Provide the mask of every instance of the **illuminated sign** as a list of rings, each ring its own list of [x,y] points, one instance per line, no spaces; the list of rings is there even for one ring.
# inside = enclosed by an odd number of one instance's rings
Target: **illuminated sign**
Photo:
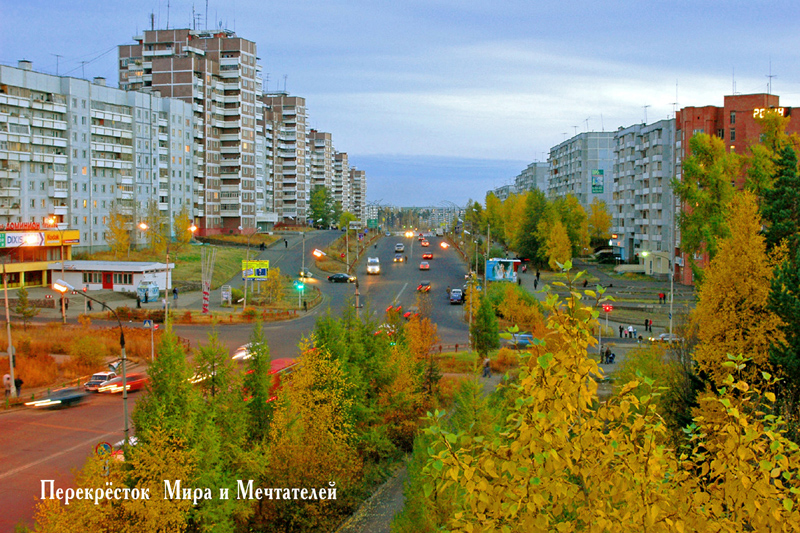
[[[17,231],[40,230],[40,225],[36,222],[19,222],[17,223],[11,222],[4,225],[0,223],[0,230],[11,231]]]
[[[772,107],[770,108],[755,108],[753,111],[753,118],[763,118],[770,114],[776,114],[782,117],[787,117],[791,115],[791,107]]]

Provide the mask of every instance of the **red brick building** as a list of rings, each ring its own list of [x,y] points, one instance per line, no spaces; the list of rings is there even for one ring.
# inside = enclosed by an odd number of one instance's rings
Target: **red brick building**
[[[775,112],[785,116],[791,116],[791,107],[780,107],[779,96],[768,94],[752,94],[748,95],[729,95],[724,97],[724,106],[685,107],[676,113],[676,177],[681,180],[682,168],[682,160],[691,155],[689,151],[689,141],[694,134],[701,133],[715,135],[724,140],[729,150],[743,155],[748,153],[749,146],[760,141],[761,129],[755,120],[766,113]],[[675,279],[680,283],[689,285],[693,284],[693,275],[689,263],[689,256],[680,252],[680,230],[676,227],[676,255]],[[787,133],[800,132],[800,120],[788,122]],[[741,175],[736,183],[737,188],[743,188],[745,176]],[[706,263],[708,257],[704,255],[696,260]]]

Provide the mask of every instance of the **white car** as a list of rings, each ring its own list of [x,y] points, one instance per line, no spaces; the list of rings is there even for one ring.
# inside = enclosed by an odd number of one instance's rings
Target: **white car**
[[[666,333],[662,333],[655,337],[650,337],[648,340],[651,342],[660,343],[664,343],[683,342],[683,339],[675,334]]]
[[[100,372],[92,375],[89,381],[84,384],[84,389],[87,391],[97,391],[100,385],[105,382],[113,379],[117,377],[116,372]]]
[[[380,263],[379,258],[375,257],[368,257],[367,262],[367,274],[380,274]]]

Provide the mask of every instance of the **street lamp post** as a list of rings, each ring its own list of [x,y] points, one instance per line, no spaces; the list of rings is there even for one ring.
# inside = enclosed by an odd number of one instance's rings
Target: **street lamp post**
[[[126,357],[124,331],[119,317],[114,309],[109,307],[103,302],[83,292],[84,297],[92,300],[98,303],[105,309],[109,309],[117,320],[120,331],[121,363],[122,367],[123,399],[124,433],[124,441],[127,446],[129,439],[129,430],[128,409],[127,400],[128,396],[127,392],[128,388],[127,380],[126,365],[127,358]],[[53,285],[53,289],[65,295],[67,291],[75,291],[76,289],[64,280],[58,279]]]

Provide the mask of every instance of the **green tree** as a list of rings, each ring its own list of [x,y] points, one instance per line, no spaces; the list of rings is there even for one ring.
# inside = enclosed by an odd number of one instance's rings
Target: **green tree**
[[[691,265],[696,279],[702,279],[703,273],[694,260],[694,255],[706,250],[711,260],[716,255],[719,239],[727,236],[729,231],[726,222],[726,215],[734,191],[732,183],[739,177],[740,160],[736,153],[727,153],[724,141],[717,137],[702,133],[692,137],[690,141],[691,156],[683,160],[683,175],[681,181],[673,180],[673,188],[684,206],[679,215],[682,251],[689,255]]]
[[[179,248],[179,249],[187,245],[191,242],[193,235],[189,228],[191,227],[193,223],[190,209],[189,208],[187,203],[182,208],[174,217],[173,224],[175,235],[175,240]]]
[[[782,385],[778,391],[778,395],[783,412],[790,423],[793,440],[800,441],[800,379],[800,330],[797,326],[800,322],[800,247],[793,257],[788,257],[780,264],[771,280],[767,308],[783,321],[779,328],[783,336],[782,340],[773,340],[769,350],[770,360],[779,370],[779,374],[783,379]]]
[[[494,310],[489,298],[482,297],[472,327],[471,332],[475,349],[479,353],[481,357],[485,357],[490,350],[496,349],[500,346],[498,326]]]
[[[322,185],[317,185],[312,190],[310,203],[311,215],[315,226],[320,225],[327,228],[333,221],[334,207],[333,199],[328,188]]]
[[[25,331],[27,329],[27,325],[33,318],[39,314],[39,309],[29,301],[28,293],[26,287],[22,287],[18,290],[17,299],[17,303],[13,311],[22,319]]]
[[[339,228],[345,230],[349,230],[349,223],[359,220],[355,215],[349,212],[343,212],[339,218],[338,222],[339,224]]]
[[[794,149],[787,143],[783,148],[779,149],[775,166],[775,177],[771,187],[764,190],[764,197],[761,208],[764,220],[767,225],[765,233],[767,246],[770,250],[785,239],[792,251],[797,248],[800,237],[800,176],[797,169],[797,157]]]
[[[263,334],[263,329],[261,323],[257,323],[250,338],[249,351],[251,355],[248,360],[247,369],[244,380],[244,386],[247,397],[247,409],[249,420],[250,438],[257,442],[267,438],[273,414],[272,390],[273,378],[271,372],[271,358],[269,348]]]

